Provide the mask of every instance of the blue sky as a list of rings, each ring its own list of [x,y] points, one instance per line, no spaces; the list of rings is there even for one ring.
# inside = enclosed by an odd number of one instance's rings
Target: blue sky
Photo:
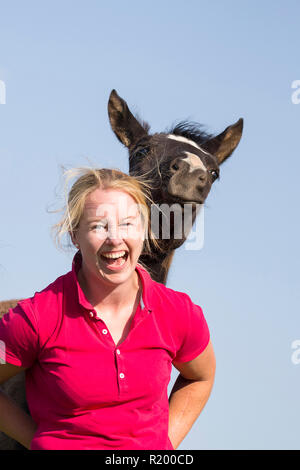
[[[201,251],[187,251],[184,246],[176,252],[168,283],[169,287],[186,292],[202,307],[209,325],[217,359],[216,381],[208,404],[179,449],[299,449],[299,403],[300,365],[292,362],[292,342],[300,338],[299,303],[299,175],[300,167],[299,144],[300,106],[292,103],[292,81],[300,79],[299,60],[299,2],[295,0],[236,1],[151,1],[55,1],[0,2],[0,79],[6,84],[6,104],[0,104],[0,204],[1,222],[0,245],[0,298],[29,297],[69,270],[73,254],[57,251],[51,238],[50,227],[58,218],[48,210],[60,205],[61,166],[83,166],[116,167],[128,172],[128,154],[112,133],[107,116],[107,102],[111,89],[115,88],[134,112],[138,112],[151,126],[153,132],[165,130],[178,120],[189,119],[203,123],[209,132],[218,133],[241,117],[245,120],[244,133],[239,147],[221,168],[221,178],[215,184],[206,202],[204,246]]]

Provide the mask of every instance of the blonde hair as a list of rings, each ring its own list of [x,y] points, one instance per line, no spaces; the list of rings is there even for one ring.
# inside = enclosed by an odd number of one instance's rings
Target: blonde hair
[[[145,238],[144,247],[149,253],[150,249],[149,238],[154,245],[158,247],[158,244],[151,229],[150,224],[149,206],[152,202],[150,195],[150,185],[144,180],[138,177],[133,177],[126,174],[117,169],[108,169],[78,168],[65,171],[65,195],[66,203],[63,209],[63,215],[59,222],[52,227],[54,238],[58,247],[62,247],[61,241],[64,235],[69,235],[70,239],[74,233],[78,229],[83,212],[86,198],[90,193],[97,189],[114,189],[123,191],[130,195],[137,203],[140,211],[142,222],[145,227]],[[77,178],[67,195],[67,188],[70,181],[73,177]]]

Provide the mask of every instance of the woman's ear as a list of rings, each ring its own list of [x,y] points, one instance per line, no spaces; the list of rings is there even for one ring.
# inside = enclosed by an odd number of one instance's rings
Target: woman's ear
[[[80,246],[76,239],[76,234],[69,232],[70,237],[73,244],[78,250],[80,250]]]

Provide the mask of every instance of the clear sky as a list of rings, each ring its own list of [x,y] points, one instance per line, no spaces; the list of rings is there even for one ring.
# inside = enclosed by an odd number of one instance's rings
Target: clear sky
[[[94,0],[29,1],[0,1],[0,79],[6,86],[6,104],[0,104],[0,207],[1,221],[0,244],[0,299],[30,296],[70,269],[73,253],[58,252],[51,238],[50,227],[57,219],[48,209],[59,206],[61,166],[83,166],[116,167],[128,172],[128,153],[117,140],[110,128],[107,116],[107,102],[111,89],[115,88],[133,110],[150,123],[152,131],[163,131],[176,121],[187,118],[205,124],[207,132],[218,133],[241,117],[245,119],[244,134],[235,154],[221,167],[221,178],[215,184],[206,202],[204,244],[200,251],[189,251],[182,247],[176,253],[169,277],[168,286],[188,293],[194,302],[201,305],[209,325],[217,359],[216,380],[210,400],[179,449],[299,449],[300,389],[300,365],[292,361],[292,341],[300,340],[299,249],[299,183],[300,161],[299,149],[300,105],[292,103],[292,82],[300,79],[299,56],[299,29],[300,7],[298,0],[229,1],[217,0],[104,2]],[[170,389],[177,373],[174,369]]]

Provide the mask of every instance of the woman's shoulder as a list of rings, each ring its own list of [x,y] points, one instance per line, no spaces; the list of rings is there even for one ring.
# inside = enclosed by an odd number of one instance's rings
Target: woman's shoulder
[[[149,301],[160,304],[164,305],[168,304],[172,306],[175,310],[181,310],[182,308],[193,304],[193,303],[190,297],[187,293],[168,287],[167,286],[152,279],[149,273],[141,266],[141,273],[144,279],[144,283]]]
[[[168,300],[177,305],[180,304],[180,305],[192,302],[190,297],[187,293],[177,290],[156,282],[156,286],[157,294],[165,300]]]
[[[68,273],[58,277],[55,281],[52,282],[41,290],[35,292],[33,296],[26,299],[20,301],[19,303],[21,306],[25,306],[29,304],[34,306],[35,308],[45,310],[43,309],[48,308],[54,304],[60,301],[63,295],[66,282],[67,282],[70,275],[70,273]]]
[[[47,338],[51,332],[55,330],[60,320],[62,309],[65,286],[69,279],[70,272],[59,277],[54,281],[40,291],[36,291],[34,295],[26,299],[21,300],[12,311],[18,313],[22,312],[23,316],[35,324],[42,343],[44,338]]]

